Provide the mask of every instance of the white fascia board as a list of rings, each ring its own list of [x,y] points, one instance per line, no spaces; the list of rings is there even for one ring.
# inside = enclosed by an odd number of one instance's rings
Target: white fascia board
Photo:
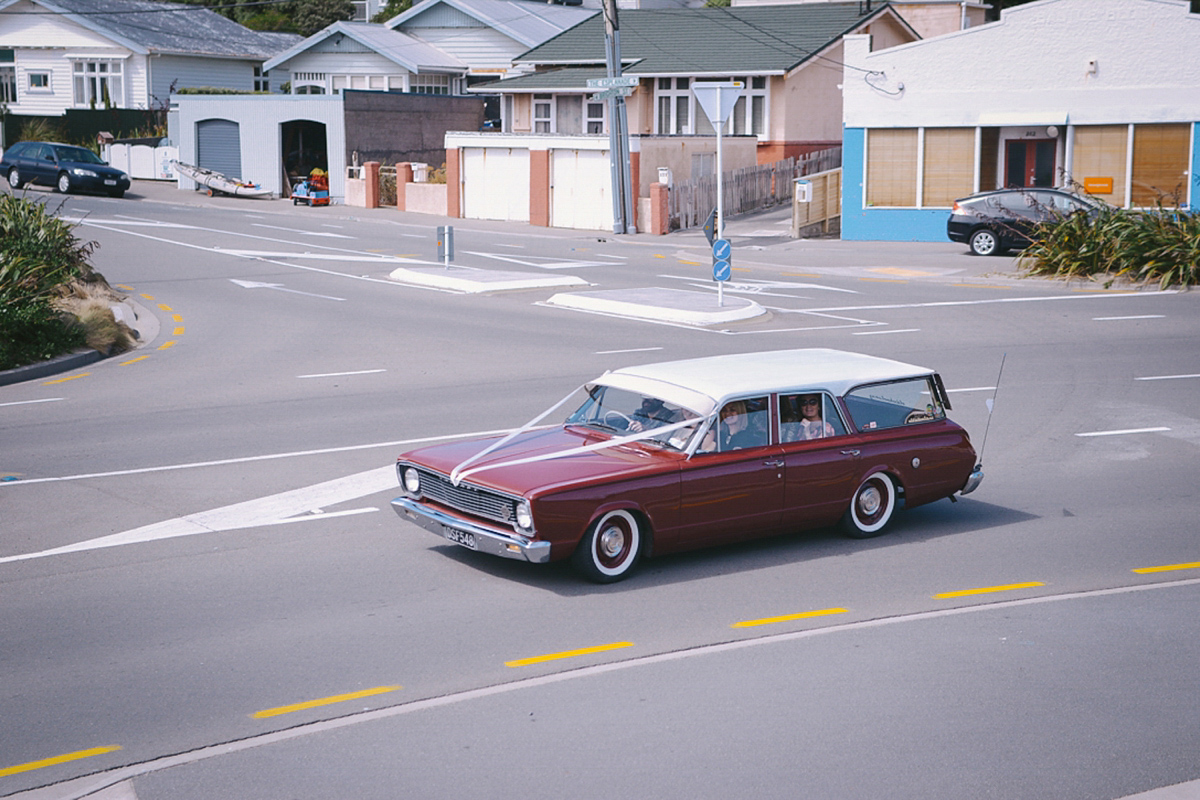
[[[55,14],[85,29],[102,36],[108,39],[117,45],[125,48],[138,55],[146,55],[150,53],[149,49],[139,43],[118,35],[97,23],[92,15],[79,16],[69,12],[45,0],[30,0],[33,4],[38,5]]]

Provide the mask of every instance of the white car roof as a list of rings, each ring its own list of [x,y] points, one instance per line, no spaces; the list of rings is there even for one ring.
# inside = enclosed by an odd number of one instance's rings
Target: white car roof
[[[838,350],[813,348],[726,355],[658,363],[617,369],[600,377],[594,383],[622,388],[661,398],[706,415],[728,398],[797,390],[825,390],[839,397],[858,385],[934,374],[934,370],[889,359]]]

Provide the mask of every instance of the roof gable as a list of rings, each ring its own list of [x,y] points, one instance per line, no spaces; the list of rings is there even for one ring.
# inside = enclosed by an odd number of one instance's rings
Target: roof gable
[[[359,52],[364,48],[385,58],[413,73],[433,71],[464,72],[467,68],[462,62],[441,50],[404,33],[379,24],[341,21],[330,25],[264,63],[264,69],[273,69],[305,52],[338,52],[335,46],[339,40],[348,39],[360,46],[353,49]]]
[[[633,63],[625,71],[632,74],[659,75],[759,73],[784,73],[817,56],[820,51],[887,13],[911,31],[907,24],[886,5],[864,15],[858,2],[656,10],[627,10],[619,13],[622,63]],[[550,65],[604,64],[605,60],[604,19],[595,16],[516,58],[515,63]]]
[[[292,35],[253,31],[204,7],[147,0],[30,0],[35,4],[138,54],[168,54],[264,60],[300,37]]]
[[[563,6],[529,0],[423,0],[411,8],[386,22],[386,26],[395,29],[429,27],[452,27],[456,25],[452,15],[445,12],[451,11],[499,31],[526,47],[533,47],[598,14],[598,10],[572,6]]]

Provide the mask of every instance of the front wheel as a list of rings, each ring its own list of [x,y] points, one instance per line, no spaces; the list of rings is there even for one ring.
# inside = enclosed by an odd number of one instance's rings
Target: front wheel
[[[8,176],[8,182],[13,189],[19,189],[22,187],[23,183],[22,179],[17,168],[14,167],[10,169]]]
[[[587,579],[599,583],[610,583],[623,579],[633,570],[641,553],[643,539],[641,526],[634,514],[626,510],[615,510],[607,513],[587,529],[572,558],[572,565]]]
[[[61,193],[65,194],[70,192],[71,184],[69,175],[65,171],[59,174],[56,185],[57,190]]]
[[[971,234],[969,240],[969,244],[972,254],[979,256],[988,256],[996,254],[1000,251],[999,242],[999,238],[995,232],[987,228],[980,228]]]
[[[842,531],[852,538],[863,539],[880,535],[889,522],[896,507],[897,491],[894,479],[886,473],[878,472],[869,476],[860,486],[855,493],[850,506],[841,520]]]

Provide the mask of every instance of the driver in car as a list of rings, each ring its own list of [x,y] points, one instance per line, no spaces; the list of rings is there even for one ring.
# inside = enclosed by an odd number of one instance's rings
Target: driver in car
[[[675,416],[673,412],[666,408],[663,400],[653,397],[644,397],[638,410],[633,413],[628,429],[632,432],[640,432],[657,428],[675,421]]]

